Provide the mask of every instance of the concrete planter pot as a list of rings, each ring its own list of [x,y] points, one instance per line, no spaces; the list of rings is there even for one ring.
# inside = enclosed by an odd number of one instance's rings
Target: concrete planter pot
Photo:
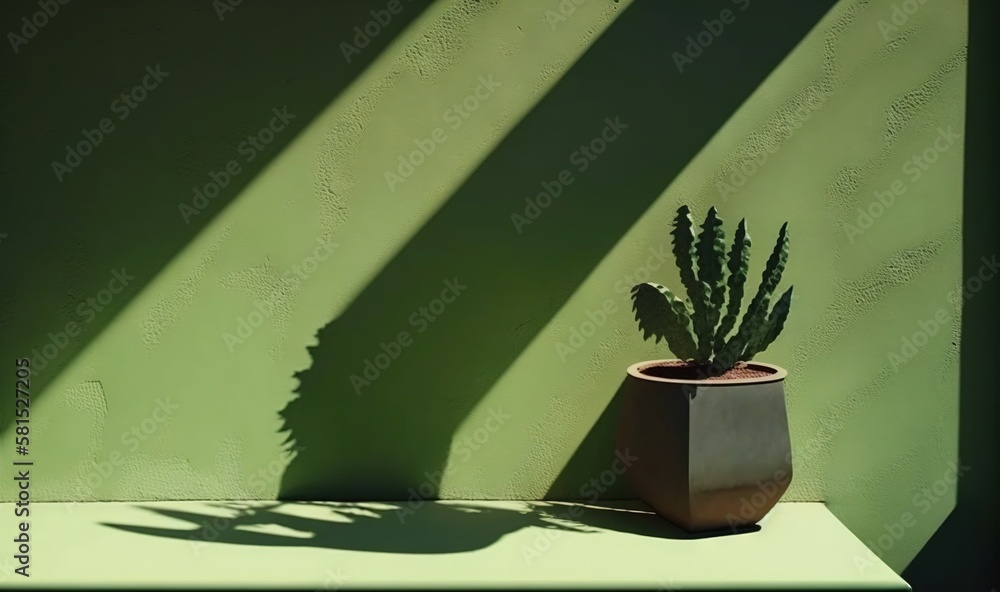
[[[781,367],[750,361],[745,366],[752,373],[767,375],[750,378],[701,380],[692,372],[676,372],[666,367],[680,360],[653,360],[630,365],[624,391],[617,440],[618,450],[637,458],[626,473],[629,483],[639,496],[660,515],[688,532],[703,532],[729,529],[734,531],[757,524],[774,506],[786,491],[792,479],[791,448],[783,385],[787,372]]]

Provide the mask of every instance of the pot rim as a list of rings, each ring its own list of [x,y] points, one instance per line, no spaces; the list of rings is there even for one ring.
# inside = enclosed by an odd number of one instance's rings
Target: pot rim
[[[627,368],[628,375],[638,379],[654,382],[707,386],[721,386],[751,384],[759,384],[783,381],[787,377],[788,371],[779,366],[762,362],[750,361],[746,362],[748,367],[769,370],[775,373],[765,377],[719,380],[691,379],[674,379],[651,376],[643,374],[641,370],[661,365],[667,362],[683,362],[684,360],[674,358],[670,359],[647,360],[633,364]]]

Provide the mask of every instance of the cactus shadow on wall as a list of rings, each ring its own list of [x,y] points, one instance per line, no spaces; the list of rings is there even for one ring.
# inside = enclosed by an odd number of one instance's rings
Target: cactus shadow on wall
[[[318,330],[310,367],[298,373],[297,396],[281,412],[289,444],[302,448],[281,477],[280,500],[401,500],[414,497],[437,497],[455,431],[495,383],[609,251],[752,92],[824,15],[834,1],[753,5],[681,73],[672,56],[684,48],[686,37],[704,29],[703,21],[736,4],[728,1],[668,3],[640,0],[628,6],[419,232],[400,250],[335,320]],[[512,213],[527,217],[525,200],[540,193],[543,182],[555,182],[564,169],[574,177],[551,203],[533,214],[530,224],[514,225]],[[600,135],[610,140],[605,151],[582,169],[570,155]],[[593,476],[605,468],[604,457],[577,461],[575,472]]]
[[[430,4],[432,0],[411,0],[362,51],[346,59],[340,42],[354,40],[356,27],[373,19],[369,11],[385,9],[385,1],[240,3],[232,11],[217,13],[218,1],[186,0],[165,3],[59,3],[59,12],[25,43],[5,50],[3,108],[6,121],[0,145],[6,199],[0,201],[0,275],[7,279],[0,294],[0,326],[5,337],[0,346],[5,358],[33,357],[32,392],[36,400],[56,377],[222,210],[321,112]],[[84,128],[98,143],[72,170],[55,175],[51,162],[67,159],[67,145],[84,141]],[[18,34],[24,15],[42,14],[36,1],[4,2],[0,15]],[[259,150],[245,140],[272,123],[272,109],[284,107],[293,117]],[[223,188],[185,221],[179,206],[195,204],[193,187],[206,188],[214,174]],[[88,306],[121,270],[128,283],[111,300]],[[151,86],[132,107],[118,98],[145,80]],[[47,363],[38,356],[47,345],[58,352]],[[114,128],[104,134],[93,132],[105,117]],[[241,166],[235,175],[222,174],[231,159]],[[12,415],[2,414],[0,431],[9,426]],[[73,321],[79,333],[61,331]],[[147,74],[159,70],[159,83]]]

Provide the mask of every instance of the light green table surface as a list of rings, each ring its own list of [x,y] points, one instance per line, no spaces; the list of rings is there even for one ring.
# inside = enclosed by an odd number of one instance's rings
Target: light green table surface
[[[28,579],[15,573],[18,527],[14,503],[1,504],[0,587],[191,587],[337,589],[382,587],[505,588],[513,587],[694,589],[703,588],[854,588],[908,590],[907,583],[874,556],[820,503],[781,503],[765,518],[758,531],[691,539],[635,501],[583,504],[531,502],[444,502],[416,503],[151,502],[145,503],[30,503]]]

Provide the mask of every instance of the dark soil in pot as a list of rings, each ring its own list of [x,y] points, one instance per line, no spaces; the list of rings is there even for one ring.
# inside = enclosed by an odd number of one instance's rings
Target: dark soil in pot
[[[762,378],[776,374],[774,370],[755,365],[739,362],[732,368],[717,376],[710,376],[710,367],[689,362],[671,361],[639,369],[642,374],[653,377],[677,380],[692,380],[721,381]]]

